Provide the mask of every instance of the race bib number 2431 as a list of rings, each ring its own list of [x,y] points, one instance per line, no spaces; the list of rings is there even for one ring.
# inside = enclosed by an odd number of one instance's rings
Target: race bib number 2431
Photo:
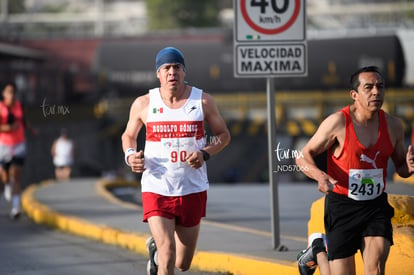
[[[357,200],[370,200],[375,198],[382,194],[384,189],[383,170],[381,169],[349,169],[349,178],[348,197]]]

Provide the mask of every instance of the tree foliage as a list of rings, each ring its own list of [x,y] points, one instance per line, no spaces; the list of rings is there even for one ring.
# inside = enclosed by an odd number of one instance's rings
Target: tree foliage
[[[149,27],[150,30],[155,30],[178,29],[192,27],[214,27],[220,24],[218,16],[219,14],[220,0],[210,0],[206,1],[202,0],[146,0],[147,11]]]
[[[24,0],[8,0],[7,7],[7,13],[21,13],[25,11],[24,2]],[[2,6],[0,3],[0,12],[1,10]],[[0,2],[3,1],[5,0],[1,0]]]

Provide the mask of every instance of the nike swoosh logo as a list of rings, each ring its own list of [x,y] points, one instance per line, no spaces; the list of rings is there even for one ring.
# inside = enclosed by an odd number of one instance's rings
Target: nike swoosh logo
[[[188,113],[191,113],[192,111],[198,109],[196,108],[198,107],[195,106],[191,107],[191,108]]]

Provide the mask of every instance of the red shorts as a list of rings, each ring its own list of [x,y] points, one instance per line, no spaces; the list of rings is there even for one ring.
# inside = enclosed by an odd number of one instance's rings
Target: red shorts
[[[186,227],[190,227],[198,225],[200,222],[202,217],[206,217],[207,191],[181,196],[164,196],[149,192],[142,192],[143,217],[143,221],[147,222],[148,218],[155,216],[159,216],[176,220],[176,224]]]

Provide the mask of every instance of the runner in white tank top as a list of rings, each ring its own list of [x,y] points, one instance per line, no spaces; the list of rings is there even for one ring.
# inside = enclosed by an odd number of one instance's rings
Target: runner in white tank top
[[[207,176],[206,162],[198,169],[191,168],[185,160],[190,153],[204,148],[205,144],[204,131],[203,125],[204,117],[201,100],[202,98],[202,91],[193,87],[190,95],[185,104],[180,109],[171,109],[164,103],[160,95],[159,88],[156,88],[149,91],[149,103],[146,130],[146,142],[144,154],[145,158],[145,171],[141,179],[142,192],[151,192],[167,196],[181,196],[207,190],[209,186]]]
[[[196,88],[187,85],[184,81],[186,70],[183,54],[176,48],[168,47],[160,50],[156,57],[156,75],[160,82],[160,88],[152,89],[146,94],[137,98],[132,104],[127,125],[122,137],[122,145],[125,155],[125,160],[133,173],[142,173],[142,216],[144,222],[148,222],[152,236],[146,243],[150,258],[148,262],[147,271],[149,275],[162,274],[174,274],[174,268],[184,271],[189,269],[193,258],[200,229],[200,221],[206,214],[206,210],[208,182],[205,162],[209,159],[210,155],[215,155],[226,147],[230,141],[230,134],[224,121],[220,114],[212,96]],[[203,125],[205,121],[214,135],[217,142],[205,144]],[[137,137],[144,126],[146,130],[145,153],[137,146]]]

